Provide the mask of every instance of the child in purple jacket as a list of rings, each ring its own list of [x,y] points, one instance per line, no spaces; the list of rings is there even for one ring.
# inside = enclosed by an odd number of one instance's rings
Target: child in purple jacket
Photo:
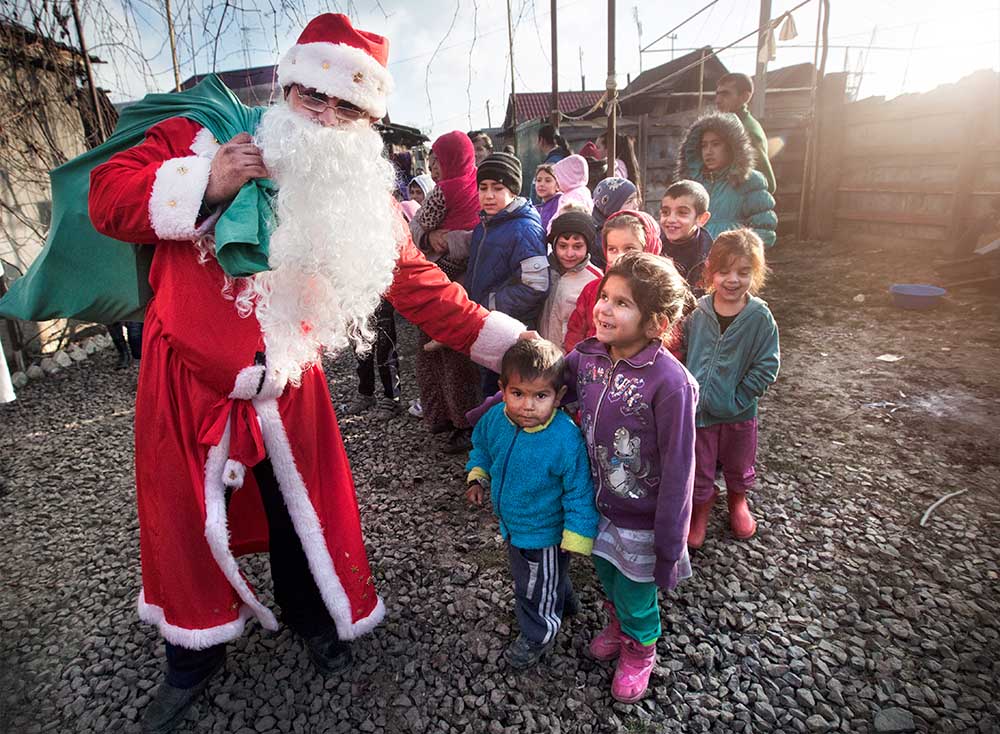
[[[590,457],[600,523],[592,553],[597,573],[608,598],[609,624],[590,642],[590,655],[600,660],[618,659],[611,692],[618,701],[633,702],[644,696],[656,657],[656,643],[661,631],[657,589],[673,589],[681,579],[691,575],[687,544],[694,476],[695,414],[699,387],[689,372],[663,347],[662,336],[670,333],[691,293],[670,260],[647,253],[630,253],[620,257],[604,276],[593,312],[597,336],[581,341],[567,357],[567,370],[579,404],[580,420]]]

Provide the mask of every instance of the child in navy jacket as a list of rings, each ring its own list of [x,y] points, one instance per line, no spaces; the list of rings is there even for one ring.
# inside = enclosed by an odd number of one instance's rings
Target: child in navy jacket
[[[492,311],[499,311],[519,320],[534,329],[549,289],[549,267],[546,238],[538,213],[528,201],[516,194],[521,188],[521,168],[519,160],[511,154],[495,153],[484,160],[477,169],[481,221],[472,234],[465,286],[471,299]],[[496,373],[483,369],[483,395],[492,395],[497,389]]]
[[[520,634],[507,650],[507,661],[517,670],[534,665],[553,645],[564,611],[575,603],[568,574],[569,552],[589,555],[597,530],[598,516],[586,447],[577,425],[557,407],[567,388],[563,385],[565,365],[558,347],[544,340],[523,340],[511,347],[502,359],[500,380],[505,401],[495,406],[478,421],[473,434],[473,446],[467,466],[469,485],[467,499],[481,505],[488,491],[503,537],[508,544]]]

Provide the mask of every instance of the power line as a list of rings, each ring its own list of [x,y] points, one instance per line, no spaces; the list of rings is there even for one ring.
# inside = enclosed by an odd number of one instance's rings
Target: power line
[[[771,26],[771,20],[748,33],[738,38],[733,42],[718,50],[701,56],[698,60],[688,64],[682,68],[619,99],[621,102],[646,92],[665,83],[712,58],[733,47],[742,41],[754,35]],[[813,0],[803,0],[778,18],[791,14]]]
[[[667,37],[703,12],[716,4],[720,0],[712,0],[709,3],[691,15],[679,24],[657,38],[640,51],[645,51],[662,39]]]

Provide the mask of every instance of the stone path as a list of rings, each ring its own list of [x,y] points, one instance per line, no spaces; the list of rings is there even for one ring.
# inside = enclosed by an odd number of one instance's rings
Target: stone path
[[[587,562],[576,561],[572,571],[585,611],[567,623],[547,664],[519,677],[504,666],[502,649],[515,633],[504,553],[489,515],[463,504],[461,460],[441,454],[437,443],[408,415],[383,424],[368,416],[341,421],[358,486],[371,563],[388,608],[387,623],[355,646],[357,664],[348,674],[325,680],[313,674],[301,644],[286,631],[265,635],[257,625],[231,647],[227,666],[183,724],[183,732],[720,732],[1000,732],[1000,558],[996,463],[948,455],[917,433],[872,434],[883,423],[831,401],[831,391],[851,382],[850,368],[820,384],[812,380],[815,352],[844,321],[795,323],[800,304],[791,280],[777,279],[772,299],[787,356],[782,379],[765,401],[760,472],[763,481],[755,503],[761,531],[750,543],[734,543],[725,527],[724,502],[713,518],[705,548],[694,556],[696,576],[663,599],[665,630],[649,698],[634,706],[614,704],[609,695],[610,666],[589,661],[582,652],[603,621],[595,578]],[[134,372],[116,372],[109,352],[19,389],[19,400],[0,411],[0,732],[133,732],[160,674],[163,650],[153,629],[137,622],[138,542],[131,473]],[[950,483],[966,483],[971,493],[943,505],[923,529],[918,516]],[[350,360],[328,366],[336,403],[346,402],[354,379]],[[258,557],[245,566],[269,599],[267,563]],[[407,359],[405,390],[413,397],[412,361]],[[413,352],[413,331],[405,329],[405,351]]]

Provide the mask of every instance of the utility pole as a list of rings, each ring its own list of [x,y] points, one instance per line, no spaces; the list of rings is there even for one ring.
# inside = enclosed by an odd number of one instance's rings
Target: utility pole
[[[490,105],[490,101],[488,98],[486,101],[486,110],[488,125],[489,128],[492,128],[491,116]]]
[[[641,75],[643,70],[642,65],[642,54],[643,50],[642,43],[642,24],[639,16],[638,7],[633,5],[633,15],[637,29],[639,53],[639,71]]]
[[[579,58],[581,81],[581,91],[586,91],[586,87],[583,66],[583,51],[582,46],[579,49]]]
[[[165,12],[171,53],[175,84],[175,91],[181,91],[181,85],[175,35],[171,11],[170,0],[164,0]]]
[[[560,119],[559,104],[558,73],[557,21],[557,0],[550,0],[551,53],[552,64],[551,75],[552,90],[551,99],[550,122],[558,132]]]
[[[918,22],[914,30],[909,51],[907,55],[906,64],[904,70],[900,92],[901,95],[905,90],[908,73],[915,45],[921,26]]]
[[[873,28],[870,40],[862,61],[859,72],[857,76],[857,85],[855,91],[855,98],[860,97],[860,90],[864,75],[866,65],[876,38],[878,27],[876,24]]]
[[[506,4],[507,8],[508,34],[509,57],[510,61],[511,93],[510,103],[512,113],[513,141],[513,145],[516,156],[518,152],[517,129],[517,113],[515,91],[515,73],[513,49],[513,35],[511,9],[511,5],[510,0],[507,0]]]
[[[78,38],[81,53],[87,77],[90,94],[94,110],[95,118],[99,132],[98,137],[102,142],[110,131],[106,130],[99,102],[90,58],[83,33],[77,0],[71,0],[70,3]]]
[[[770,32],[771,8],[771,0],[760,0],[760,10],[757,48],[756,71],[754,81],[754,93],[751,103],[752,114],[759,120],[765,116],[766,80],[767,68],[767,59],[761,60],[762,49],[766,49]]]
[[[706,51],[703,48],[700,52],[699,75],[698,104],[698,112],[700,115],[703,109],[704,87],[704,64]]]
[[[189,40],[191,49],[192,67],[193,76],[197,76],[197,55],[194,43],[193,25],[191,19],[191,4],[189,1],[187,9],[187,14],[189,34]]]
[[[617,87],[615,75],[615,0],[608,0],[608,73],[606,83],[608,102],[608,120],[606,145],[609,170],[613,173],[616,159],[616,143],[617,131],[616,127],[617,93]]]
[[[678,37],[676,33],[667,35],[671,42],[671,60],[674,60],[675,56],[675,42]]]

